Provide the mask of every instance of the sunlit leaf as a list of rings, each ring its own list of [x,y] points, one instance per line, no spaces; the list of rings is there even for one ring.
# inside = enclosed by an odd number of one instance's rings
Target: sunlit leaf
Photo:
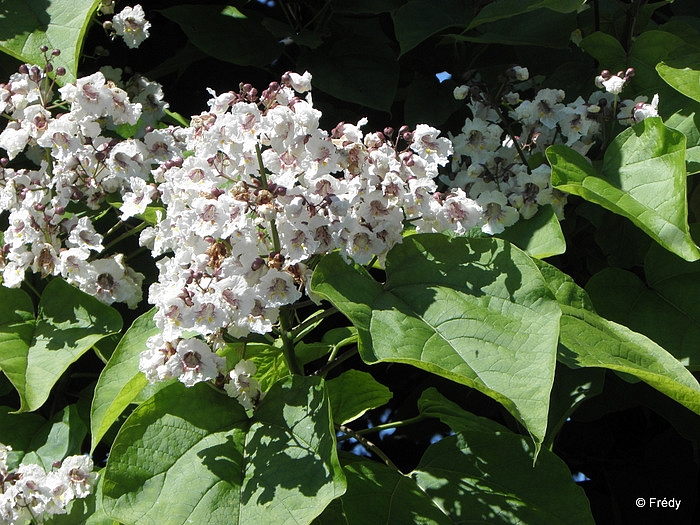
[[[327,386],[334,422],[338,424],[344,424],[358,418],[368,410],[382,406],[394,397],[388,388],[375,380],[369,373],[351,369],[346,371],[334,379],[327,381]]]
[[[648,252],[644,267],[646,282],[642,281],[635,273],[616,268],[607,268],[591,277],[586,287],[599,313],[607,318],[646,335],[672,354],[683,364],[693,370],[700,369],[700,349],[696,343],[700,338],[700,305],[697,300],[700,289],[700,262],[687,262],[654,245]]]
[[[31,411],[37,409],[48,399],[51,389],[68,367],[102,338],[120,330],[122,323],[121,317],[117,311],[56,277],[46,286],[39,302],[36,320],[29,317],[32,307],[28,296],[19,290],[10,290],[0,286],[0,328],[0,367],[14,385],[20,396],[21,402],[20,411]]]
[[[602,172],[598,172],[585,158],[570,148],[562,145],[551,146],[547,150],[547,157],[552,167],[552,183],[557,189],[580,196],[630,220],[665,248],[690,261],[700,258],[700,252],[690,236],[687,218],[685,155],[686,144],[684,135],[663,125],[659,118],[650,118],[620,133],[606,150]]]
[[[86,32],[92,20],[93,15],[101,4],[102,0],[85,0],[78,2],[70,0],[3,0],[0,12],[0,50],[24,62],[41,66],[45,65],[45,59],[39,47],[46,45],[50,50],[57,49],[61,50],[61,55],[53,59],[54,68],[61,66],[66,69],[66,75],[58,78],[62,82],[71,82],[75,80]]]
[[[649,338],[624,326],[605,319],[596,313],[586,292],[575,284],[571,278],[551,265],[538,261],[538,265],[552,288],[562,309],[560,344],[558,359],[571,368],[586,367],[603,368],[628,374],[641,380],[695,412],[700,414],[700,385],[690,372],[672,355]]]
[[[522,219],[506,229],[498,236],[514,244],[531,256],[540,259],[564,253],[566,249],[566,242],[558,219],[553,209],[549,204],[541,207],[533,217],[526,220]]]
[[[360,354],[366,362],[399,362],[409,364],[475,388],[496,399],[527,427],[536,442],[543,440],[546,427],[548,402],[554,374],[554,366],[559,327],[559,309],[541,275],[530,258],[514,246],[496,239],[451,239],[439,234],[412,235],[391,250],[386,259],[387,282],[382,287],[360,267],[347,265],[337,253],[326,256],[316,268],[312,282],[312,290],[327,298],[357,326],[360,339]]]
[[[146,341],[152,336],[161,333],[153,321],[154,308],[135,320],[120,341],[114,353],[103,370],[98,379],[92,403],[90,423],[91,429],[91,449],[93,451],[104,435],[131,402],[132,403],[148,384],[145,375],[139,371],[139,356],[146,348]],[[157,387],[162,387],[164,383]]]
[[[166,387],[136,409],[123,425],[116,439],[104,474],[103,503],[108,515],[122,522],[136,525],[161,522],[165,515],[169,524],[204,523],[211,525],[230,525],[254,523],[296,524],[310,522],[333,500],[345,491],[345,482],[337,456],[335,439],[328,402],[322,379],[294,376],[275,384],[249,420],[238,402],[202,383],[188,389],[178,382]]]

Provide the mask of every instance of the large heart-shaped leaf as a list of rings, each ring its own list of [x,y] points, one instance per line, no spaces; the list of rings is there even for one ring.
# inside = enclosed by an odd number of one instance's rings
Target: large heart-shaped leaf
[[[233,6],[213,5],[177,5],[163,9],[160,13],[180,26],[192,44],[208,55],[223,61],[245,66],[264,67],[281,55],[283,47],[279,40],[266,29],[263,23],[264,15],[254,11],[241,11]]]
[[[508,18],[513,18],[520,15],[544,8],[561,13],[570,13],[575,11],[585,3],[585,0],[499,0],[485,5],[471,23],[469,28],[477,27],[482,24]]]
[[[672,355],[647,337],[630,329],[599,316],[594,310],[590,299],[584,290],[577,286],[570,277],[547,263],[538,261],[538,265],[553,290],[562,309],[559,360],[571,368],[588,367],[604,368],[634,376],[695,412],[700,414],[700,385],[690,372]]]
[[[20,411],[31,411],[37,409],[46,401],[52,388],[68,367],[103,337],[121,331],[122,319],[117,311],[60,279],[55,278],[46,286],[39,301],[37,317],[33,319],[31,299],[23,292],[0,287],[0,367],[18,391],[21,401]]]
[[[409,0],[393,13],[393,18],[395,33],[401,49],[401,55],[406,53],[431,36],[445,29],[457,26],[466,27],[470,22],[472,18],[470,10],[466,4],[458,0],[447,0],[436,3],[425,0]]]
[[[685,155],[686,140],[683,134],[664,126],[660,118],[650,118],[620,133],[610,145],[605,154],[602,172],[598,172],[584,157],[567,146],[557,145],[547,148],[547,157],[552,167],[552,183],[557,189],[580,196],[630,220],[665,248],[690,261],[700,259],[700,252],[690,236],[687,218]]]
[[[598,312],[605,317],[646,335],[667,350],[686,366],[695,370],[700,369],[700,349],[697,342],[700,338],[700,305],[697,300],[700,289],[700,261],[687,262],[653,244],[647,255],[644,267],[646,284],[634,273],[617,268],[608,268],[594,275],[585,286]]]
[[[549,450],[541,450],[534,465],[537,450],[523,437],[490,420],[470,414],[442,396],[434,388],[424,391],[419,400],[419,410],[426,416],[437,417],[453,429],[455,435],[447,437],[429,447],[417,467],[410,475],[424,492],[450,517],[453,523],[482,523],[523,524],[528,523],[564,525],[593,523],[589,505],[584,493],[574,482],[566,464]]]
[[[338,254],[327,255],[317,267],[312,280],[312,290],[327,298],[345,314],[359,330],[361,356],[368,364],[383,361],[407,363],[480,390],[505,406],[530,432],[537,444],[543,439],[546,428],[549,395],[553,380],[560,311],[539,271],[530,258],[513,245],[497,239],[451,239],[439,234],[412,235],[391,250],[386,259],[387,282],[382,287],[363,268],[346,264]]]
[[[22,61],[43,66],[46,60],[40,50],[41,45],[45,45],[50,49],[60,49],[61,55],[53,59],[54,69],[62,65],[66,70],[66,75],[58,79],[62,82],[73,82],[76,78],[78,65],[85,35],[94,14],[102,0],[85,0],[78,2],[71,0],[3,0],[0,15],[0,50]]]
[[[345,491],[345,482],[337,456],[335,436],[323,379],[295,376],[274,384],[250,420],[236,401],[202,383],[188,389],[179,383],[171,384],[140,405],[127,419],[116,438],[104,473],[103,504],[108,515],[122,522],[133,524],[162,523],[165,515],[169,524],[204,523],[211,525],[230,525],[254,523],[296,524],[310,522],[333,500]]]

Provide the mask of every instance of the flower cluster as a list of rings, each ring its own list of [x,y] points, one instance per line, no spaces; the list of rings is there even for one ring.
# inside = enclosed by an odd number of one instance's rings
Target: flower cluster
[[[123,214],[142,212],[147,203],[156,201],[168,211],[160,222],[141,233],[141,241],[158,259],[159,279],[149,289],[149,302],[157,306],[155,320],[162,333],[150,339],[140,367],[152,381],[176,377],[188,384],[217,377],[223,364],[215,353],[185,337],[192,331],[204,336],[215,348],[225,335],[240,339],[251,332],[265,334],[277,323],[280,308],[299,300],[310,278],[309,258],[338,249],[345,259],[367,265],[374,257],[382,261],[388,251],[401,240],[405,222],[409,220],[418,231],[469,230],[481,220],[481,207],[459,190],[442,195],[436,193],[438,168],[447,164],[452,144],[431,126],[419,125],[416,129],[364,134],[361,129],[366,121],[339,124],[331,133],[319,128],[320,112],[314,108],[309,93],[310,75],[289,73],[260,93],[250,85],[243,85],[238,93],[213,94],[208,111],[193,117],[191,126],[183,131],[189,155],[162,163],[153,173],[154,185],[133,183],[124,196]]]
[[[10,161],[26,149],[26,157],[35,162],[38,168],[11,168],[7,159],[0,160],[0,211],[7,212],[8,227],[4,232],[0,263],[4,286],[19,287],[27,270],[46,276],[59,276],[106,303],[125,302],[132,308],[141,300],[143,275],[126,266],[124,255],[116,254],[97,257],[105,251],[104,236],[96,231],[91,218],[104,208],[107,195],[123,191],[148,180],[151,164],[181,152],[168,150],[175,142],[169,130],[149,131],[141,141],[115,139],[114,131],[120,124],[137,125],[143,113],[141,103],[130,101],[127,91],[99,72],[58,89],[63,100],[71,110],[54,116],[49,109],[54,94],[44,71],[36,66],[23,66],[0,89],[0,111],[11,120],[0,136],[0,147],[6,150]],[[131,89],[145,95],[151,118],[161,118],[164,105],[157,98],[163,94],[139,78]]]
[[[616,94],[603,92],[565,104],[562,90],[540,89],[530,101],[511,90],[495,105],[475,86],[460,86],[454,96],[467,99],[471,113],[460,134],[450,140],[428,125],[364,133],[365,118],[356,123],[340,123],[330,132],[319,128],[320,112],[312,105],[311,75],[289,72],[261,92],[245,83],[238,92],[212,93],[208,111],[192,117],[189,127],[155,127],[164,113],[161,87],[138,76],[121,85],[121,71],[108,68],[58,89],[65,113],[52,114],[52,85],[41,68],[24,65],[0,90],[0,111],[11,120],[0,136],[0,145],[12,160],[22,151],[38,168],[12,168],[6,158],[0,164],[0,208],[8,218],[0,260],[4,286],[20,286],[28,269],[45,277],[58,275],[108,304],[118,301],[134,307],[141,301],[144,276],[126,265],[126,256],[109,250],[117,242],[100,233],[92,221],[112,206],[119,208],[116,240],[128,234],[136,220],[144,228],[138,241],[157,259],[158,279],[148,288],[148,301],[156,307],[155,322],[161,333],[149,339],[139,366],[151,382],[176,378],[188,385],[217,378],[247,408],[258,400],[249,366],[226,375],[226,361],[215,352],[227,340],[270,332],[278,322],[280,309],[298,301],[307,290],[315,257],[336,250],[348,261],[363,264],[383,260],[389,250],[400,241],[407,225],[419,232],[466,232],[476,226],[493,235],[522,218],[532,218],[540,205],[551,204],[560,216],[567,196],[551,187],[549,166],[532,160],[557,141],[585,154],[593,145]],[[621,114],[632,120],[656,113],[657,98],[650,105],[641,100],[621,102]],[[528,69],[515,67],[508,71],[512,81],[526,82]],[[438,193],[438,177],[449,187]]]
[[[510,90],[499,100],[492,102],[478,84],[460,86],[453,92],[456,99],[466,99],[472,117],[467,118],[460,134],[452,138],[454,149],[451,174],[440,179],[451,188],[459,188],[483,207],[485,221],[482,230],[489,234],[498,234],[521,218],[528,219],[535,215],[541,205],[550,204],[559,218],[563,218],[563,209],[567,196],[550,185],[551,169],[544,161],[545,148],[556,143],[565,144],[585,156],[600,139],[604,124],[615,117],[622,125],[631,125],[650,116],[657,116],[658,96],[648,105],[646,97],[618,102],[617,97],[626,83],[635,73],[631,68],[614,76],[605,70],[596,79],[596,85],[606,90],[593,93],[586,101],[581,97],[566,104],[564,90],[545,88],[538,90],[532,99],[522,99],[518,90]],[[516,65],[507,72],[508,80],[522,83],[528,79],[528,70]]]
[[[92,492],[97,478],[97,473],[93,472],[93,461],[87,456],[69,456],[47,473],[39,464],[23,464],[14,469],[10,469],[7,462],[11,447],[0,444],[0,522],[9,525],[22,525],[30,522],[41,523],[47,517],[57,514],[65,514],[67,505],[74,499],[84,498]]]

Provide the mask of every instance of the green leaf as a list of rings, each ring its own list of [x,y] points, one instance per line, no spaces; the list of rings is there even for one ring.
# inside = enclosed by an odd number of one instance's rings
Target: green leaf
[[[32,442],[35,437],[45,424],[46,420],[38,414],[32,413],[26,413],[20,414],[12,413],[13,409],[9,407],[0,406],[0,443],[13,447],[12,450],[8,455],[7,465],[11,470],[18,466],[25,454],[31,450]]]
[[[409,0],[393,14],[393,20],[396,37],[399,43],[402,55],[414,48],[426,39],[443,30],[454,26],[466,27],[472,18],[468,5],[464,2],[457,0],[444,0],[440,2],[431,2],[427,0]]]
[[[594,275],[586,285],[597,311],[606,318],[626,326],[649,337],[673,355],[683,364],[693,370],[700,370],[700,349],[696,343],[700,338],[700,306],[696,299],[700,289],[700,262],[690,263],[658,248],[652,248],[648,253],[645,266],[646,285],[635,273],[615,268],[608,268]]]
[[[550,146],[547,150],[547,157],[552,167],[552,185],[559,189],[582,197],[630,220],[662,246],[691,262],[700,258],[700,252],[690,236],[687,219],[686,178],[684,154],[686,145],[684,135],[663,125],[660,118],[649,118],[620,133],[610,145],[605,154],[602,173],[597,172],[582,155],[563,145]]]
[[[537,46],[543,46],[562,49],[568,47],[572,31],[576,28],[576,16],[572,14],[564,14],[555,12],[548,9],[541,9],[518,15],[517,24],[511,19],[500,19],[492,22],[481,24],[475,29],[465,34],[453,35],[448,35],[447,38],[452,40],[520,46],[526,45]]]
[[[669,85],[681,93],[694,100],[700,102],[700,52],[689,56],[668,59],[657,64],[656,70],[663,80]]]
[[[323,44],[323,38],[318,33],[305,29],[299,32],[283,21],[267,17],[262,22],[263,26],[273,35],[279,39],[291,38],[295,44],[313,49],[317,48]]]
[[[51,470],[54,463],[58,462],[71,455],[79,455],[82,451],[82,443],[87,433],[87,427],[80,417],[76,405],[70,405],[57,413],[40,428],[36,432],[29,446],[30,451],[25,455],[23,460],[24,464],[33,463],[41,465],[47,472]]]
[[[21,412],[37,410],[48,398],[51,389],[68,367],[98,341],[106,336],[121,330],[122,320],[117,311],[56,277],[45,287],[39,302],[36,320],[30,320],[31,302],[26,295],[0,286],[1,309],[0,313],[0,367],[14,385],[21,398]]]
[[[439,234],[420,234],[408,237],[388,253],[386,261],[387,282],[383,287],[372,279],[362,267],[347,265],[337,253],[324,257],[316,268],[312,281],[312,289],[332,302],[358,329],[361,356],[367,363],[384,362],[407,363],[477,389],[501,403],[528,429],[537,444],[545,435],[549,394],[553,382],[558,332],[559,309],[541,275],[530,258],[514,246],[497,239],[451,239]]]
[[[581,48],[598,61],[602,68],[616,72],[620,70],[625,70],[628,66],[627,54],[624,48],[618,39],[607,33],[600,31],[596,31],[583,39],[580,43]]]
[[[603,368],[630,375],[643,381],[696,413],[700,413],[700,384],[686,368],[667,351],[645,336],[604,318],[596,314],[586,292],[575,284],[569,276],[544,262],[537,263],[559,301],[562,311],[559,354],[558,359],[571,368],[588,367]]]
[[[686,152],[686,170],[689,176],[700,172],[700,103],[686,101],[684,108],[669,116],[664,122],[666,126],[681,132],[685,135],[687,147]]]
[[[394,396],[388,388],[374,379],[370,373],[352,369],[346,371],[336,378],[328,380],[326,384],[332,412],[334,424],[345,424],[358,418],[368,410],[382,406]]]
[[[178,382],[166,387],[136,409],[125,422],[116,439],[104,473],[103,504],[108,515],[122,522],[135,525],[162,522],[165,515],[169,525],[189,523],[206,523],[210,525],[230,525],[254,523],[296,524],[310,522],[333,500],[345,491],[345,482],[337,456],[335,437],[323,381],[319,378],[295,376],[274,384],[249,421],[239,403],[203,383],[188,389]]]
[[[208,55],[222,61],[244,66],[264,67],[280,56],[283,46],[263,25],[264,16],[256,11],[240,11],[235,8],[216,5],[177,5],[158,11],[164,16],[179,25],[191,43]]]
[[[482,24],[499,20],[518,17],[526,13],[543,8],[561,13],[569,13],[574,12],[580,8],[585,2],[585,0],[498,0],[486,4],[472,21],[468,29],[476,27]]]
[[[566,251],[566,242],[558,219],[551,205],[546,205],[541,207],[533,217],[526,220],[522,219],[502,232],[499,237],[514,244],[527,253],[532,257],[540,259],[562,254]]]
[[[282,350],[283,343],[281,339],[277,339],[274,345],[263,343],[248,343],[240,347],[235,359],[227,359],[227,366],[231,369],[242,359],[251,359],[256,366],[257,370],[254,377],[259,381],[263,391],[267,391],[272,385],[281,379],[290,375]]]
[[[61,66],[66,69],[66,75],[57,78],[62,83],[73,82],[76,78],[78,65],[86,32],[92,20],[93,15],[101,4],[101,0],[75,2],[71,0],[49,0],[28,2],[24,0],[3,0],[0,15],[0,50],[26,63],[44,66],[46,60],[40,50],[41,45],[45,45],[50,49],[60,49],[61,55],[53,59],[54,69]]]
[[[119,417],[129,404],[133,402],[148,384],[145,375],[139,371],[139,355],[146,347],[146,342],[150,337],[161,333],[152,320],[156,309],[152,309],[135,320],[120,341],[115,351],[100,375],[97,382],[92,403],[90,423],[91,439],[91,450],[92,452],[110,427]],[[155,388],[162,388],[166,383],[157,384]]]
[[[605,379],[605,371],[600,368],[580,368],[572,369],[563,365],[557,366],[550,404],[549,421],[546,438],[543,444],[544,448],[550,448],[564,424],[567,420],[583,402],[602,393]]]
[[[399,66],[397,57],[392,47],[393,43],[384,33],[378,18],[353,18],[345,21],[338,20],[336,32],[329,45],[322,46],[315,50],[302,48],[298,62],[299,68],[309,70],[313,75],[313,86],[341,100],[388,112],[395,98],[399,77]]]
[[[419,524],[424,525],[448,525],[454,523],[444,512],[422,489],[414,479],[375,461],[354,457],[344,457],[343,465],[347,481],[347,493],[341,497],[342,508],[349,524],[376,523],[391,525]]]
[[[466,412],[431,388],[425,391],[419,400],[421,414],[438,417],[452,428],[456,435],[447,437],[429,446],[417,467],[410,475],[427,495],[431,497],[437,506],[449,515],[453,523],[503,523],[522,524],[526,523],[568,525],[594,523],[588,501],[582,489],[573,482],[569,469],[563,461],[548,450],[542,450],[537,457],[537,462],[533,465],[537,450],[525,437],[514,433],[492,421]]]
[[[683,39],[669,32],[656,30],[644,31],[636,38],[630,50],[629,65],[635,68],[635,75],[631,81],[636,91],[642,91],[653,95],[654,92],[658,92],[658,86],[666,87],[657,74],[656,67],[661,61],[666,59],[671,53],[683,48],[683,54],[688,55],[688,49],[683,47],[685,43]],[[692,50],[696,52],[697,48]],[[626,69],[626,66],[621,69]]]

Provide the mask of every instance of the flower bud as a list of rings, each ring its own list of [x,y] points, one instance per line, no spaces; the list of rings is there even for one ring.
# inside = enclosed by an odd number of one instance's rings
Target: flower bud
[[[457,100],[464,100],[468,95],[470,91],[470,90],[469,86],[465,85],[461,85],[456,87],[453,91],[453,97]]]
[[[265,262],[261,257],[257,257],[252,263],[250,268],[254,271],[256,271],[262,267],[265,263]]]

